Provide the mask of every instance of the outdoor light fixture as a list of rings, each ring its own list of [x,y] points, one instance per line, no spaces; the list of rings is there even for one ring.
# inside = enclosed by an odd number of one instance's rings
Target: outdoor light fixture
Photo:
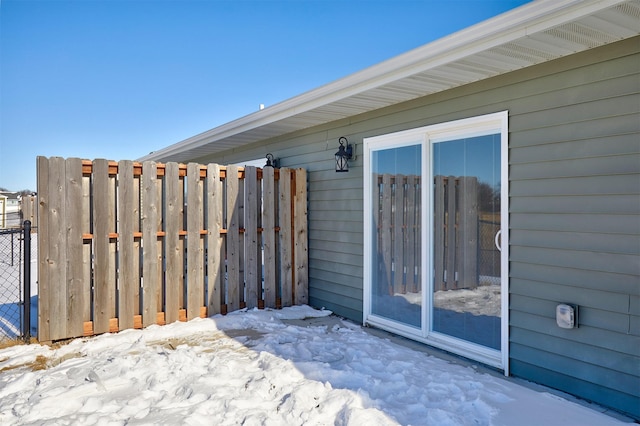
[[[267,161],[264,167],[270,167],[275,168],[277,167],[276,163],[276,159],[274,157],[271,153],[269,153],[266,155],[266,159]]]
[[[335,156],[336,166],[336,172],[348,172],[349,170],[348,160],[352,158],[353,150],[346,137],[339,137],[339,144],[340,144],[338,152],[336,152]],[[346,144],[346,146],[342,144]]]

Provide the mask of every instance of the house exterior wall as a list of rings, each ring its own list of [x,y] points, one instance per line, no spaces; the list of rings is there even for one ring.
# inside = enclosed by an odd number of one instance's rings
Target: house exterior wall
[[[530,96],[537,108],[520,116],[514,114],[510,122],[513,135],[510,140],[510,217],[511,221],[510,298],[510,348],[512,373],[624,411],[638,418],[640,413],[640,58],[637,39],[628,41],[635,50],[634,54],[615,57],[618,46],[611,46],[593,54],[613,57],[608,61],[586,65],[539,80],[550,91]],[[558,302],[570,302],[579,305],[579,328],[566,330],[556,326],[553,315]]]
[[[268,152],[273,153],[284,167],[305,167],[308,171],[309,201],[309,303],[357,321],[362,321],[363,257],[363,211],[362,138],[505,110],[509,110],[510,218],[510,373],[591,400],[640,418],[640,37],[635,38],[419,99],[237,149],[218,156],[193,160],[230,163],[262,157]],[[341,135],[356,145],[356,157],[348,173],[335,173],[333,157]],[[579,329],[561,329],[555,324],[555,306],[562,301],[579,305]]]

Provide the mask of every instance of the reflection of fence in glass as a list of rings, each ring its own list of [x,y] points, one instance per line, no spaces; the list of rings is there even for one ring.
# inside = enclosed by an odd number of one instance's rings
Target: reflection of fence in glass
[[[374,221],[377,231],[377,246],[378,250],[377,267],[378,287],[379,294],[402,294],[419,292],[421,279],[420,261],[421,253],[421,226],[420,177],[413,175],[406,176],[401,174],[381,174],[376,177],[377,184],[373,188],[372,200],[377,200],[377,206],[374,206]]]
[[[498,284],[500,280],[500,254],[495,245],[495,236],[500,229],[499,206],[495,204],[496,195],[492,189],[472,176],[461,177],[449,176],[435,176],[434,181],[434,252],[435,290],[472,289],[479,285]]]
[[[495,237],[500,228],[499,207],[494,205],[495,195],[474,177],[435,176],[434,181],[434,255],[435,291],[467,288],[472,289],[479,285],[500,284],[500,254],[495,245]],[[379,294],[394,294],[419,291],[421,278],[420,269],[420,213],[420,176],[382,174],[377,176],[373,197],[377,204],[374,208],[374,221],[377,231],[377,269]]]

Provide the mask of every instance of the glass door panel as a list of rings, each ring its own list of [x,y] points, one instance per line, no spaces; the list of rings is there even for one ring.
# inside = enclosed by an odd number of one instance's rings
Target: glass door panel
[[[501,350],[501,257],[498,245],[501,222],[500,212],[501,194],[501,139],[500,134],[489,135],[433,142],[433,182],[433,288],[431,318],[431,330],[496,350]]]
[[[412,145],[373,151],[371,158],[372,239],[371,243],[372,253],[371,313],[412,327],[421,328],[422,309],[421,262],[421,145]]]

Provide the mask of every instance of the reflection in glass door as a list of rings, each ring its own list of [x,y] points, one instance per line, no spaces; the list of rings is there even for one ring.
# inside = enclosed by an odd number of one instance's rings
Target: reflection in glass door
[[[501,134],[493,134],[467,138],[433,141],[432,169],[433,179],[433,286],[431,320],[431,329],[435,332],[493,349],[501,350],[501,257],[499,243],[499,235],[501,224]]]
[[[371,236],[371,257],[372,261],[371,290],[371,313],[410,327],[421,328],[422,309],[421,260],[422,247],[421,236],[421,155],[422,149],[421,145],[411,145],[373,151],[371,158]]]

